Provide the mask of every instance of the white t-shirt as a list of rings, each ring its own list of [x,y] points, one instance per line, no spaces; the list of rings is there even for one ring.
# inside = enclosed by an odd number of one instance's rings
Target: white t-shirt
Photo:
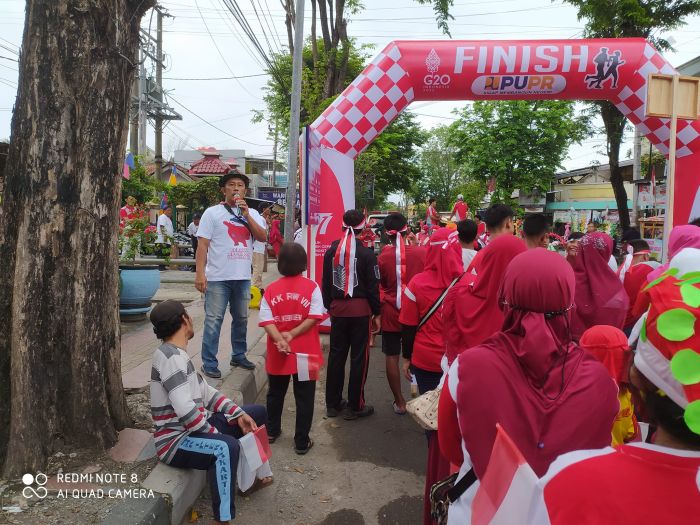
[[[476,250],[466,248],[462,248],[462,259],[464,270],[466,271],[474,257],[476,256],[477,252]]]
[[[237,280],[251,280],[251,266],[254,241],[250,232],[244,225],[232,220],[232,216],[223,205],[219,204],[207,209],[202,215],[196,237],[208,239],[210,242],[207,255],[207,261],[205,272],[207,280],[212,281]],[[249,209],[249,219],[255,221],[264,228],[266,227],[265,221],[256,210]]]
[[[171,244],[170,239],[164,239],[161,228],[165,228],[165,231],[168,237],[172,237],[174,232],[173,227],[172,221],[166,214],[162,214],[158,217],[157,226],[157,232],[156,243],[160,243]]]
[[[198,225],[197,225],[193,222],[192,222],[188,225],[187,229],[187,233],[191,236],[196,236],[198,229]]]
[[[263,254],[265,251],[266,246],[266,242],[259,241],[255,240],[253,244],[253,251],[254,253]]]

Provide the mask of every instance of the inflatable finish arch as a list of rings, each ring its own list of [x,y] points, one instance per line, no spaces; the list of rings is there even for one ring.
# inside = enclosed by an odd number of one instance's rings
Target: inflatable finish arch
[[[650,73],[676,73],[670,64],[644,39],[590,39],[580,40],[464,41],[393,41],[386,47],[303,134],[301,171],[302,219],[306,247],[310,262],[308,275],[320,280],[323,255],[331,242],[340,236],[343,210],[354,207],[354,160],[411,102],[433,100],[571,99],[586,100],[609,100],[666,156],[669,150],[670,120],[645,116],[647,79]],[[678,120],[674,218],[679,224],[700,215],[700,121]]]

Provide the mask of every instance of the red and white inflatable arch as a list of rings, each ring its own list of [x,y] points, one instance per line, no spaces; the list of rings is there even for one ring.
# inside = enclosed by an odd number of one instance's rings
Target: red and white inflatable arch
[[[670,120],[645,116],[647,82],[649,73],[676,73],[670,64],[644,39],[593,39],[585,40],[458,41],[393,41],[385,48],[302,135],[302,216],[307,250],[310,259],[309,276],[320,281],[323,254],[332,241],[340,237],[343,210],[354,207],[354,160],[412,101],[455,100],[547,99],[610,100],[664,155],[669,153]],[[676,223],[683,223],[700,214],[700,121],[678,120],[674,216]]]

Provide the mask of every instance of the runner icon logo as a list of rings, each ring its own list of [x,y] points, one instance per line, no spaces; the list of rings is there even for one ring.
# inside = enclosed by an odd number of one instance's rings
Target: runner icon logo
[[[599,52],[592,61],[596,68],[595,74],[589,74],[585,76],[585,81],[589,89],[603,89],[603,84],[609,80],[611,80],[610,88],[615,89],[618,83],[618,68],[626,63],[622,58],[622,54],[620,50],[616,50],[611,54],[608,53],[608,48],[602,47]]]

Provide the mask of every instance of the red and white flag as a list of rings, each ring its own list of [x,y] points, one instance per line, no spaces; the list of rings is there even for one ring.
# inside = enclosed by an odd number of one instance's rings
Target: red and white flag
[[[315,355],[300,353],[296,353],[298,381],[315,381],[319,379],[320,365],[319,358]]]
[[[255,471],[268,461],[272,455],[266,428],[263,424],[256,431],[250,432],[239,439],[240,448],[242,455],[245,459],[246,468],[250,471]]]
[[[488,467],[473,500],[472,506],[471,525],[518,525],[525,524],[527,520],[529,507],[538,479],[536,475],[514,443],[501,426],[497,424],[497,433]]]

